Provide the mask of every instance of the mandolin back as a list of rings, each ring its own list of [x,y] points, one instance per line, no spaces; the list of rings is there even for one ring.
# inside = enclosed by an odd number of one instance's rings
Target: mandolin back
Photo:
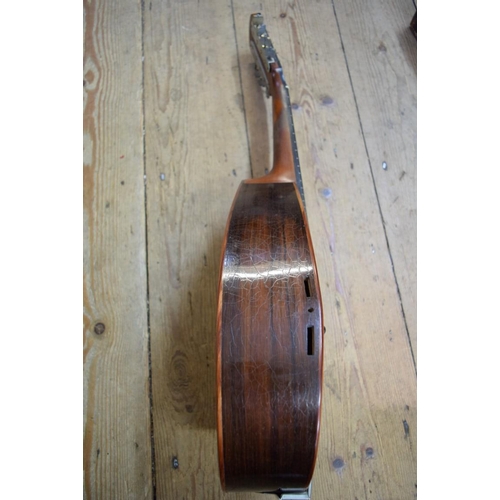
[[[218,303],[217,349],[218,415],[218,445],[220,472],[223,488],[228,491],[247,491],[270,492],[285,488],[304,489],[308,487],[314,470],[319,432],[323,352],[323,320],[317,271],[306,218],[295,184],[291,182],[261,183],[246,181],[240,185],[229,216],[222,256]]]

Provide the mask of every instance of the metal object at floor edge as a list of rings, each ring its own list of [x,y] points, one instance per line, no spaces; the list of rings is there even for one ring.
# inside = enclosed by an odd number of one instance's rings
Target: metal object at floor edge
[[[308,490],[286,489],[281,489],[276,492],[271,492],[274,494],[281,500],[311,500],[312,481],[307,489]]]

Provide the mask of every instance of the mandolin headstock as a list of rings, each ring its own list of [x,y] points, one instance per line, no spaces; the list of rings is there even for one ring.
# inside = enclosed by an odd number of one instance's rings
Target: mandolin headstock
[[[261,13],[255,13],[250,16],[250,47],[256,62],[256,75],[260,85],[266,88],[267,97],[271,96],[271,65],[278,69],[282,69],[275,50],[269,35]]]

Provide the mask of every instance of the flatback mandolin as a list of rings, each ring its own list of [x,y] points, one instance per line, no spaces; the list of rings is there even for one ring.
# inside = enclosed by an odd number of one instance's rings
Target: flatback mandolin
[[[218,299],[217,330],[217,404],[218,450],[221,481],[224,491],[248,491],[274,493],[283,499],[308,498],[316,458],[319,434],[323,352],[323,326],[321,298],[315,261],[305,210],[304,196],[288,90],[281,66],[260,14],[252,14],[250,18],[250,46],[255,58],[260,82],[272,98],[273,115],[274,161],[272,170],[262,178],[243,180],[236,194],[228,219],[222,254]]]

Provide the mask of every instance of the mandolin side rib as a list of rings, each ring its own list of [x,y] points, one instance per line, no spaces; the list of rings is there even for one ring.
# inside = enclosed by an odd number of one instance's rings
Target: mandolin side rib
[[[243,182],[237,192],[229,218],[222,258],[219,292],[217,337],[218,416],[219,458],[222,485],[226,491],[275,491],[281,488],[307,488],[313,474],[319,433],[323,353],[323,323],[319,283],[312,246],[303,207],[295,183],[256,184]]]

